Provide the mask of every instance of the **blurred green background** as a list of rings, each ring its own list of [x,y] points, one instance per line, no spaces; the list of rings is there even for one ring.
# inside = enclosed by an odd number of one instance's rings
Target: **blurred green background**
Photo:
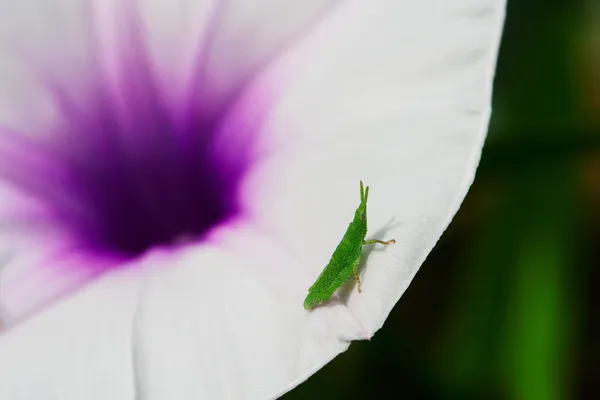
[[[600,399],[600,269],[600,72],[600,0],[508,0],[507,16],[494,89],[493,114],[490,131],[475,182],[459,212],[384,325],[370,342],[358,342],[298,388],[284,396],[283,400],[312,399],[523,399],[527,400]]]

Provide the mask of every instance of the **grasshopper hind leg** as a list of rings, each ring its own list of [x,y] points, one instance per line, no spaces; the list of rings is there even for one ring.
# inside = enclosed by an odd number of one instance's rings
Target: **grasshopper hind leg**
[[[385,245],[396,243],[395,239],[391,239],[387,241],[377,240],[378,239],[374,239],[370,240],[363,240],[363,245],[373,244],[377,243]]]
[[[360,293],[362,293],[361,284],[360,276],[357,273],[355,276],[355,279],[357,283],[357,291]]]
[[[360,293],[362,293],[361,282],[360,275],[359,277],[358,271],[360,264],[360,258],[354,262],[352,271],[357,284],[357,291]]]

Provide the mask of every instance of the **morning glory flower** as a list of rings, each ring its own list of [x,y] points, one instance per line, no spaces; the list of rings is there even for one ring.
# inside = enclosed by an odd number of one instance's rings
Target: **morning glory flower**
[[[504,12],[502,0],[253,1],[117,0],[0,1],[0,372],[0,399],[262,399],[275,397],[295,387],[355,341],[370,338],[379,329],[458,208],[473,179],[490,116],[491,87]],[[358,181],[370,184],[369,236],[396,238],[397,245],[366,252],[361,295],[349,286],[327,304],[308,313],[302,305],[306,291],[328,261],[359,200]]]

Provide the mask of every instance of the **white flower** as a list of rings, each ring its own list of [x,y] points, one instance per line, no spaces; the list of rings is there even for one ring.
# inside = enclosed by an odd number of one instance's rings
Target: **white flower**
[[[268,399],[290,390],[348,347],[350,340],[370,338],[380,327],[456,211],[472,181],[490,116],[491,85],[505,8],[502,0],[247,1],[123,0],[0,1],[0,258],[5,264],[0,273],[0,399]],[[327,262],[359,203],[358,181],[370,184],[369,237],[396,238],[397,245],[366,251],[362,294],[348,289],[326,305],[307,313],[302,305],[306,291]]]

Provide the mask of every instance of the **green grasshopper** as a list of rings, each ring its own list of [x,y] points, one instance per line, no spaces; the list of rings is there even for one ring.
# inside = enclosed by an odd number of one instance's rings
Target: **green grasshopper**
[[[360,185],[360,190],[361,202],[355,212],[354,218],[334,252],[329,262],[315,282],[309,289],[308,294],[304,301],[304,308],[308,310],[319,304],[327,301],[334,293],[339,288],[352,276],[356,279],[358,292],[361,292],[361,283],[358,273],[362,252],[362,246],[377,243],[387,245],[395,242],[394,238],[388,241],[376,240],[365,240],[367,232],[367,202],[369,191],[368,185],[365,191],[362,180]]]

